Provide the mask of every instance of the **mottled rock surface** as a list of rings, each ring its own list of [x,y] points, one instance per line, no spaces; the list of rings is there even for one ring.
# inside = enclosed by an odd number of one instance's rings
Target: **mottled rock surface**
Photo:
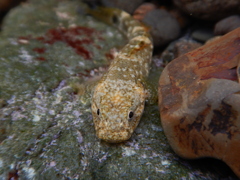
[[[76,13],[84,10],[84,5],[79,0],[29,0],[29,2],[11,10],[4,22],[3,30],[0,35],[0,150],[0,179],[9,179],[13,178],[21,180],[32,179],[62,180],[85,179],[162,179],[170,180],[175,179],[207,179],[230,178],[235,176],[223,165],[219,170],[213,169],[219,167],[219,163],[209,163],[193,162],[180,159],[171,149],[164,135],[159,118],[159,113],[157,105],[147,105],[141,121],[133,136],[129,141],[119,144],[108,144],[97,139],[94,130],[90,109],[74,92],[70,85],[75,82],[86,82],[94,76],[102,73],[112,58],[111,48],[121,48],[125,41],[121,34],[115,29],[95,20],[91,17]],[[153,65],[150,79],[158,79],[162,68],[157,66],[159,60],[155,59]]]
[[[236,14],[240,12],[240,1],[238,0],[197,0],[199,1],[193,0],[173,0],[174,4],[180,9],[189,15],[198,18],[208,20],[218,20],[222,18],[224,18],[230,15]]]
[[[204,157],[213,157],[221,160],[228,164],[236,174],[240,177],[240,95],[239,73],[240,51],[240,27],[224,36],[213,41],[174,60],[166,66],[161,75],[159,82],[159,103],[162,126],[169,142],[176,153],[182,157],[192,159]]]

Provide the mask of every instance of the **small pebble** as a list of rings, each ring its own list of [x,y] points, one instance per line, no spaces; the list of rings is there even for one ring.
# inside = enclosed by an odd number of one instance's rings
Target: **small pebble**
[[[174,50],[174,57],[176,58],[195,49],[203,45],[200,45],[202,44],[196,42],[183,40],[182,41],[178,41],[175,45]]]
[[[178,22],[181,28],[185,28],[189,23],[190,21],[188,16],[178,9],[176,8],[174,8],[169,11],[169,12]]]
[[[204,28],[200,28],[194,31],[193,32],[191,35],[193,39],[201,42],[205,42],[211,38],[215,37],[214,36],[214,35],[211,29]]]
[[[175,39],[179,36],[180,32],[180,27],[178,22],[170,13],[165,10],[161,9],[155,9],[146,14],[145,18],[144,16],[143,22],[150,27],[150,32],[153,38],[154,46],[161,46],[165,45],[171,41]]]
[[[130,0],[101,0],[102,5],[108,7],[112,7],[121,9],[131,14],[133,14],[134,10],[141,5],[144,1],[142,0],[131,0],[131,2],[128,1]]]
[[[238,15],[232,15],[234,16],[230,16],[221,20],[217,23],[216,24],[214,30],[214,34],[217,35],[223,35],[239,27],[240,27],[240,16]]]
[[[157,8],[154,4],[150,3],[145,3],[141,5],[134,11],[133,15],[134,19],[141,20],[143,20],[144,16],[149,12]]]

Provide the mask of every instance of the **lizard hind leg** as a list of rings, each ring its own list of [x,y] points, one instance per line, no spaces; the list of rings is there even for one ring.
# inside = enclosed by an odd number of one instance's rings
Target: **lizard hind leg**
[[[95,87],[99,80],[98,79],[94,79],[96,80],[87,81],[83,83],[74,83],[70,84],[70,85],[79,98],[79,99],[83,105],[90,106],[91,104],[92,97]]]
[[[158,100],[158,90],[156,84],[154,82],[148,81],[149,82],[144,82],[145,90],[147,97],[146,102],[150,104],[156,104]]]

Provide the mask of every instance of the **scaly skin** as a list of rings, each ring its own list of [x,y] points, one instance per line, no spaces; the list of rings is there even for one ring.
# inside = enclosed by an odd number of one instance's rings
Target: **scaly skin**
[[[98,10],[99,14],[93,13],[92,14],[108,23],[111,23],[124,33],[125,32],[129,40],[128,44],[120,51],[118,55],[111,64],[107,73],[102,78],[96,86],[93,94],[91,106],[96,133],[99,138],[112,143],[121,142],[129,139],[137,126],[144,110],[145,101],[148,95],[147,91],[145,88],[144,83],[149,73],[149,71],[152,54],[153,45],[147,30],[141,23],[133,19],[130,15],[123,11],[116,9],[102,8]],[[101,18],[100,14],[103,15]]]

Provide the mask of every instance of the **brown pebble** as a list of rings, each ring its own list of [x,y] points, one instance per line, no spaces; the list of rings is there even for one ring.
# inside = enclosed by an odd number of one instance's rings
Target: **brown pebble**
[[[134,12],[133,15],[134,19],[141,20],[139,21],[143,20],[143,19],[146,14],[154,9],[156,9],[156,6],[154,4],[150,3],[144,3],[138,7]]]
[[[182,55],[195,49],[201,46],[203,46],[199,43],[188,41],[179,41],[181,42],[177,42],[175,45],[174,50],[174,57],[176,57],[176,58]]]

